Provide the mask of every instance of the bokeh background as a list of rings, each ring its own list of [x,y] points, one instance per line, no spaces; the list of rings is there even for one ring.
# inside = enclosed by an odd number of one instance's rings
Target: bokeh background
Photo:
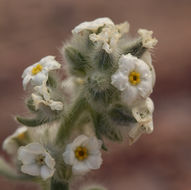
[[[59,49],[64,41],[70,37],[72,29],[78,24],[86,20],[92,20],[98,17],[109,16],[116,24],[128,20],[131,25],[131,32],[135,33],[139,27],[152,29],[159,42],[153,54],[153,62],[156,69],[157,77],[157,82],[152,97],[155,103],[155,109],[154,118],[155,130],[153,134],[143,136],[137,143],[130,147],[128,146],[127,141],[121,144],[109,144],[110,153],[104,153],[104,163],[101,169],[83,178],[78,184],[85,184],[93,182],[97,182],[104,185],[110,190],[191,190],[191,73],[191,0],[185,0],[87,0],[0,0],[0,123],[0,141],[2,144],[3,139],[14,131],[18,124],[13,120],[13,116],[18,113],[26,112],[23,102],[24,94],[21,83],[21,75],[25,67],[37,61],[41,58],[47,55],[57,55],[57,60],[61,60]],[[12,182],[0,177],[0,190],[15,190],[20,189],[24,190],[37,189],[36,186],[26,183],[20,183]],[[1,155],[8,159],[6,154],[0,149]],[[74,187],[75,190],[79,188]]]

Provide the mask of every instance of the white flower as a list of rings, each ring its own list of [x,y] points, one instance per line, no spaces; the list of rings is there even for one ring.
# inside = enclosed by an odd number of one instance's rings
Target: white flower
[[[93,21],[88,22],[84,22],[75,27],[72,31],[73,34],[76,34],[81,32],[85,30],[89,30],[93,32],[96,32],[99,27],[102,27],[106,25],[114,25],[114,24],[111,19],[110,19],[106,17],[104,18],[99,18]]]
[[[151,120],[151,121],[142,125],[139,123],[134,124],[131,126],[131,130],[128,133],[129,140],[129,144],[131,145],[137,141],[141,136],[141,135],[146,133],[148,134],[152,133],[147,131],[149,129],[151,132],[153,129],[153,120]]]
[[[102,49],[104,49],[108,54],[112,53],[112,50],[117,48],[117,44],[119,40],[122,35],[123,34],[120,34],[118,29],[114,26],[108,26],[104,28],[103,28],[101,32],[97,34],[94,33],[89,35],[90,40],[95,43],[96,42],[104,44],[102,45]]]
[[[147,99],[143,101],[137,105],[135,105],[132,109],[132,113],[135,119],[136,119],[138,123],[143,124],[150,122],[152,119],[152,115],[154,110],[154,106],[153,101],[149,98],[147,98]],[[152,130],[148,129],[148,133],[152,132],[150,131]]]
[[[62,66],[56,61],[54,56],[47,56],[43,58],[38,62],[30,66],[25,69],[22,75],[23,81],[23,86],[25,90],[26,88],[26,87],[30,81],[34,85],[40,85],[44,82],[42,81],[47,81],[48,77],[48,73],[49,71],[58,69]]]
[[[112,75],[111,80],[111,84],[121,91],[122,91],[122,100],[128,104],[128,105],[132,105],[134,102],[143,98],[145,99],[146,98],[151,94],[152,90],[152,74],[150,70],[148,65],[142,60],[135,57],[130,54],[126,55],[122,55],[120,59],[119,60],[119,67],[117,71]]]
[[[34,176],[40,176],[45,180],[53,176],[55,169],[54,170],[55,165],[55,161],[42,145],[38,143],[32,143],[25,146],[20,147],[18,151],[18,159],[22,162],[21,171],[24,173]]]
[[[128,33],[129,31],[129,29],[130,27],[128,22],[126,22],[116,25],[117,30],[118,28],[119,33],[123,34],[121,35]]]
[[[128,134],[129,138],[129,143],[131,144],[135,142],[141,135],[145,133],[149,134],[152,133],[153,129],[153,120],[152,115],[154,110],[154,106],[153,101],[149,98],[147,98],[147,99],[143,101],[137,105],[132,108],[132,113],[134,117],[137,121],[137,122],[138,123],[130,125],[131,129]]]
[[[32,95],[31,96],[36,110],[38,110],[41,103],[48,106],[53,110],[58,110],[58,111],[63,109],[63,103],[59,101],[55,101],[51,99],[49,91],[47,85],[46,87],[46,82],[42,82],[44,83],[40,86],[37,86],[33,89],[37,92],[36,93],[32,93]]]
[[[112,53],[112,50],[116,49],[118,41],[124,34],[128,33],[129,29],[129,23],[127,22],[117,25],[114,24],[111,19],[107,18],[100,18],[90,22],[84,22],[79,25],[73,29],[72,33],[75,34],[81,33],[83,30],[94,32],[89,35],[89,39],[93,42],[95,43],[95,42],[102,45],[102,49],[104,49],[108,54]],[[101,30],[102,31],[97,32],[100,27],[102,27]]]
[[[96,140],[98,139],[95,137],[88,137],[84,135],[79,135],[70,145],[69,143],[66,147],[66,151],[63,153],[63,157],[66,164],[71,165],[72,165],[72,169],[73,173],[77,175],[84,174],[92,169],[97,169],[101,167],[102,161],[100,149],[102,144],[100,140]]]
[[[139,28],[138,33],[141,37],[142,39],[143,46],[147,48],[152,48],[157,44],[158,40],[156,38],[152,38],[153,31],[151,31],[144,29],[140,29]]]
[[[6,138],[3,143],[2,147],[7,153],[11,154],[15,154],[17,151],[19,147],[19,144],[26,140],[27,136],[27,131],[28,131],[27,127],[21,127],[19,128],[11,135]]]

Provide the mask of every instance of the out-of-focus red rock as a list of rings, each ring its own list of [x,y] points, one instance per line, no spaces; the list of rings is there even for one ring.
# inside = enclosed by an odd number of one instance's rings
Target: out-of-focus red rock
[[[140,27],[154,30],[154,34],[160,41],[153,54],[153,61],[156,69],[157,77],[156,87],[152,96],[154,100],[156,109],[154,117],[155,129],[154,134],[143,136],[137,143],[129,148],[126,141],[122,144],[109,144],[109,152],[104,154],[104,163],[101,169],[91,173],[91,175],[82,179],[83,184],[86,183],[97,182],[105,185],[110,190],[126,190],[130,189],[137,190],[190,190],[191,184],[191,130],[190,126],[191,122],[191,88],[190,84],[191,80],[191,64],[190,41],[191,27],[190,23],[191,13],[190,9],[191,2],[187,0],[178,1],[170,0],[163,1],[155,0],[132,1],[128,0],[112,0],[108,1],[98,0],[94,1],[82,0],[21,0],[17,1],[5,0],[0,0],[0,108],[1,129],[0,142],[8,135],[13,132],[17,125],[14,121],[12,116],[18,113],[27,113],[23,103],[24,95],[22,88],[20,75],[25,67],[37,61],[42,57],[48,55],[57,55],[57,60],[61,61],[61,57],[58,50],[62,46],[62,42],[69,38],[71,29],[82,21],[94,19],[98,17],[107,16],[111,18],[117,23],[127,20],[131,23],[132,34]],[[26,189],[36,189],[29,184],[13,183],[0,177],[1,190]],[[1,155],[6,155],[1,150]]]

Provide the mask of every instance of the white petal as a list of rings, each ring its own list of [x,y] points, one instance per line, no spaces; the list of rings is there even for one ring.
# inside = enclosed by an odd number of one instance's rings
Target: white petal
[[[73,165],[74,163],[75,157],[74,152],[71,148],[71,150],[66,150],[63,154],[63,158],[65,163],[69,165]]]
[[[158,40],[156,38],[152,38],[153,31],[151,31],[144,29],[140,29],[139,28],[138,33],[141,37],[142,39],[143,46],[147,48],[152,48],[157,44]]]
[[[35,143],[31,143],[25,146],[25,149],[29,151],[34,154],[44,154],[45,152],[45,148],[39,143],[33,142]]]
[[[127,87],[128,79],[129,78],[122,73],[123,72],[118,71],[112,75],[111,80],[111,84],[117,88],[118,90],[122,91],[126,89]]]
[[[24,78],[28,75],[31,75],[31,72],[34,66],[38,65],[37,64],[33,64],[35,65],[32,65],[26,68],[23,73],[22,76],[22,78]]]
[[[17,151],[19,147],[17,143],[12,137],[13,136],[11,136],[7,137],[3,142],[3,146],[2,144],[3,151],[4,150],[9,154],[15,154]]]
[[[89,154],[92,154],[90,155],[95,154],[99,154],[100,153],[100,149],[102,144],[102,142],[95,137],[90,137],[84,144],[83,142],[83,146],[85,146],[88,150]]]
[[[24,90],[25,90],[27,86],[31,79],[31,75],[26,75],[23,80],[23,86]]]
[[[137,105],[132,108],[132,113],[135,118],[140,124],[144,124],[150,121],[151,121],[152,117],[152,112],[149,112],[154,110],[150,110],[154,108],[150,107],[153,105],[149,105],[149,109],[148,106],[147,101],[149,100],[144,100],[142,101]]]
[[[137,58],[133,56],[130,54],[126,55],[122,55],[119,60],[118,65],[119,63],[119,70],[129,77],[128,76],[131,71],[134,71],[135,67],[135,63],[137,62]]]
[[[27,150],[27,148],[22,146],[22,148],[21,146],[18,150],[18,159],[22,161],[23,164],[30,164],[35,163],[35,161],[36,155],[31,152]]]
[[[40,60],[40,65],[41,63],[45,70],[46,69],[48,71],[59,69],[61,67],[60,63],[59,63],[56,61],[54,56],[48,56],[44,57],[44,58]]]
[[[32,164],[28,165],[24,165],[21,167],[21,171],[24,173],[34,176],[39,176],[40,174],[40,167],[36,164]]]
[[[127,104],[128,105],[132,105],[134,102],[135,101],[139,98],[138,91],[138,89],[136,87],[129,85],[127,89],[128,90],[123,91],[121,97],[122,95],[122,98],[123,102]]]
[[[153,120],[151,120],[151,121],[144,125],[145,129],[145,132],[148,134],[152,133],[154,129],[153,124]]]
[[[137,88],[139,92],[140,96],[142,96],[144,98],[148,97],[152,92],[152,81],[150,76],[148,79],[148,80],[143,81],[143,79],[141,82],[138,86]]]
[[[45,180],[53,176],[55,170],[53,169],[51,169],[46,166],[42,166],[40,170],[40,174],[43,179]]]
[[[53,169],[55,165],[55,161],[51,156],[49,153],[45,153],[45,162],[50,169]]]
[[[99,169],[101,165],[103,160],[102,161],[101,154],[102,153],[100,153],[96,155],[92,155],[88,156],[88,158],[86,162],[89,168],[92,169]]]
[[[114,24],[111,19],[107,18],[101,18],[97,19],[93,21],[88,22],[84,22],[75,27],[72,31],[73,34],[75,34],[79,33],[84,30],[88,30],[95,31],[100,27],[104,26],[105,25],[114,25]]]
[[[153,113],[154,111],[154,104],[151,98],[147,98],[146,100],[146,104],[148,109],[150,113]]]
[[[128,135],[129,139],[129,143],[130,145],[137,141],[144,132],[143,131],[141,128],[141,127],[137,122],[136,125],[135,123],[130,131],[129,131]]]
[[[58,110],[58,111],[63,109],[63,103],[59,101],[56,101],[50,100],[49,106],[50,106],[52,110]]]
[[[32,93],[31,97],[33,101],[34,107],[35,105],[35,109],[38,110],[39,109],[39,105],[42,103],[44,103],[44,101],[41,96],[40,96],[37,94]]]
[[[31,80],[32,78],[32,84],[35,85],[43,85],[41,84],[45,81],[47,81],[48,77],[48,73],[39,72],[39,73],[33,76],[32,76]]]
[[[145,78],[149,75],[151,75],[150,69],[148,65],[143,61],[139,59],[136,63],[136,65],[135,72],[136,70],[139,74],[140,72],[141,78]]]
[[[129,32],[129,29],[130,27],[128,22],[126,22],[116,25],[116,27],[122,35]]]
[[[88,137],[84,135],[81,135],[77,137],[72,143],[72,149],[75,150],[76,148],[77,147],[81,145],[81,144],[87,140],[88,140]]]
[[[82,175],[86,173],[90,170],[85,162],[81,161],[82,162],[78,161],[74,166],[73,164],[72,170],[75,175]]]

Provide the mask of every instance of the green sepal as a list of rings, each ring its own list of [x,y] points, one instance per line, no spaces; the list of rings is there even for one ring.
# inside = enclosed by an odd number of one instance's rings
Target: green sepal
[[[100,91],[99,91],[94,88],[90,88],[88,89],[90,93],[93,100],[94,101],[96,102],[94,103],[98,102],[106,104],[108,104],[112,102],[114,93],[112,92],[115,92],[111,89],[108,89],[110,88]]]
[[[119,93],[117,89],[112,86],[110,80],[111,80],[111,76],[106,74],[105,72],[101,72],[96,75],[92,75],[88,77],[87,89],[90,95],[90,96],[95,103],[99,102],[102,104],[109,104],[113,102],[115,100],[119,99]]]
[[[37,118],[39,117],[35,118],[26,118],[17,116],[16,119],[18,122],[26,126],[31,127],[37,127],[38,126],[46,123],[50,121],[49,120],[47,117],[47,119]]]
[[[114,105],[108,112],[108,116],[109,115],[111,120],[115,123],[119,125],[128,125],[130,123],[135,123],[136,121],[136,120],[133,116],[131,111],[126,107],[120,104],[118,104]]]
[[[35,108],[32,98],[29,98],[26,103],[27,108],[32,112],[37,112],[37,110]]]
[[[126,49],[123,54],[127,54],[130,53],[132,55],[138,57],[136,58],[140,58],[144,53],[147,49],[148,48],[143,47],[142,40],[140,42],[140,40],[134,44]]]
[[[113,67],[114,62],[113,59],[112,55],[107,53],[104,49],[101,49],[101,51],[99,51],[95,57],[96,65],[97,63],[98,69],[99,69],[103,71],[110,69],[114,68]]]
[[[57,82],[55,78],[51,75],[49,73],[48,79],[46,84],[48,84],[46,85],[52,88],[56,88],[57,86]]]
[[[26,126],[31,127],[37,127],[43,124],[54,121],[60,118],[60,115],[56,115],[56,114],[52,117],[48,117],[41,115],[43,114],[38,114],[36,118],[26,118],[18,116],[16,116],[16,120],[20,123]]]
[[[69,190],[69,185],[66,181],[65,183],[63,182],[57,181],[54,179],[52,179],[51,182],[51,190]]]
[[[70,65],[70,72],[75,75],[82,77],[86,75],[86,71],[89,66],[87,59],[89,59],[85,56],[81,54],[83,53],[81,53],[77,50],[72,47],[66,47],[65,50],[65,55],[67,60],[69,61]]]
[[[122,141],[123,139],[120,130],[115,126],[111,123],[106,114],[102,113],[94,112],[96,111],[91,111],[91,113],[95,129],[96,135],[99,138],[97,139],[102,139],[102,136],[104,136],[113,141]]]

